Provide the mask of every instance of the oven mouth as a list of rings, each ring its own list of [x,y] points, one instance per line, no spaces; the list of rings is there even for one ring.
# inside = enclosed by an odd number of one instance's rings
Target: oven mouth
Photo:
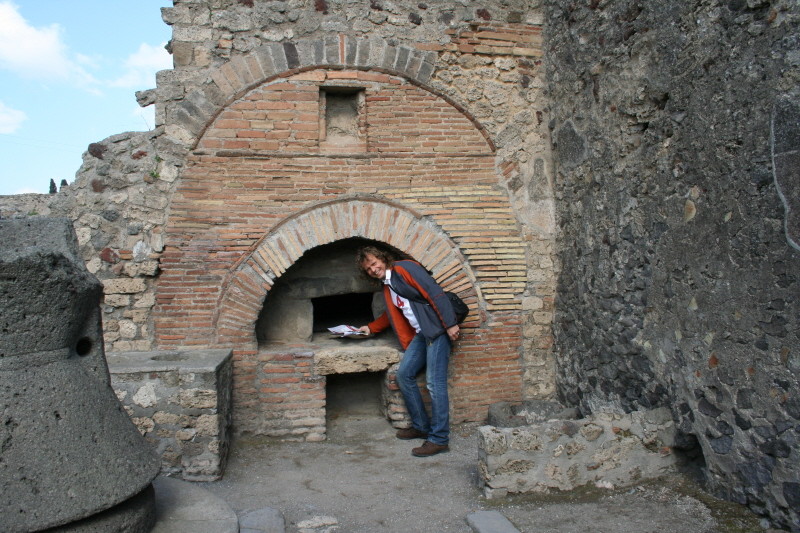
[[[260,347],[276,343],[315,343],[319,340],[330,336],[328,328],[341,325],[360,327],[369,324],[385,310],[380,283],[364,275],[355,261],[359,250],[364,245],[377,245],[387,249],[391,247],[360,238],[348,238],[308,250],[277,279],[266,295],[255,328],[256,338]]]
[[[339,295],[325,296],[311,299],[313,314],[312,330],[314,334],[327,332],[329,328],[340,325],[349,325],[357,327],[363,326],[373,321],[372,311],[373,293],[348,293]]]

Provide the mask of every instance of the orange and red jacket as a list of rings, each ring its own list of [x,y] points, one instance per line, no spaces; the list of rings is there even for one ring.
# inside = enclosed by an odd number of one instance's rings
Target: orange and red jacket
[[[457,324],[457,320],[451,304],[443,290],[419,263],[409,260],[395,261],[391,266],[392,274],[390,280],[392,289],[399,295],[409,300],[413,312],[420,326],[421,333],[429,342],[444,333],[447,328]],[[383,294],[387,310],[374,321],[368,324],[371,332],[377,333],[386,329],[391,325],[404,349],[408,347],[416,332],[400,310],[391,301],[390,285],[383,284]]]

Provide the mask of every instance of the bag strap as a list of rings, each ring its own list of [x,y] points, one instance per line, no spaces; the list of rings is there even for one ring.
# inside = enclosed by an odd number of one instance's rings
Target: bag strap
[[[404,294],[402,291],[398,291],[395,286],[393,286],[390,279],[389,286],[395,293],[404,298],[408,300],[414,301],[418,303],[428,304],[427,300],[421,299],[417,297]],[[393,275],[394,278],[394,272]]]

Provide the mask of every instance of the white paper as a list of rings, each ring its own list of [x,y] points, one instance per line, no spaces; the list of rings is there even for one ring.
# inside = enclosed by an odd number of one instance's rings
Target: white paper
[[[365,333],[361,331],[357,328],[353,326],[345,325],[341,325],[327,329],[335,336],[344,337],[354,335],[365,335]]]

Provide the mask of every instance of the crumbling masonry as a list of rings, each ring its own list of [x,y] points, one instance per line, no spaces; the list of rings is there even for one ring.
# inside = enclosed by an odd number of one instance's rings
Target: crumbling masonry
[[[74,183],[53,197],[2,198],[2,214],[57,214],[73,220],[87,268],[104,282],[104,333],[107,353],[209,350],[232,351],[233,431],[302,439],[324,438],[325,375],[317,367],[320,342],[312,316],[326,300],[370,292],[340,268],[332,281],[323,261],[347,256],[358,243],[375,241],[412,256],[471,305],[465,335],[455,349],[451,377],[453,420],[482,420],[492,402],[556,397],[586,414],[668,408],[678,429],[677,447],[701,450],[712,489],[771,518],[774,524],[800,530],[800,401],[798,175],[800,101],[799,6],[788,0],[669,2],[635,0],[442,2],[298,0],[176,0],[161,16],[172,28],[173,69],[158,73],[156,88],[136,95],[142,105],[155,105],[157,126],[152,132],[121,134],[90,145]],[[305,279],[302,293],[292,292],[285,279]]]

